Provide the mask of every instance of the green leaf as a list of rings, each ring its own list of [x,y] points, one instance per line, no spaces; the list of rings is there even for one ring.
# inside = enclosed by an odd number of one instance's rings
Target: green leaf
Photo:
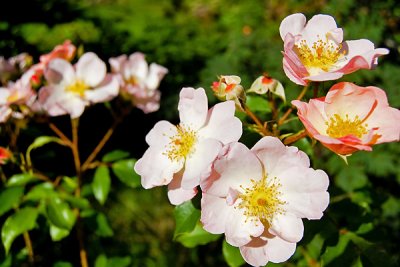
[[[55,267],[73,267],[73,265],[71,263],[63,261],[59,261],[57,262],[52,266]]]
[[[128,157],[129,156],[129,152],[121,150],[114,150],[104,155],[102,159],[103,162],[111,162],[123,159]]]
[[[1,235],[3,244],[5,249],[7,255],[15,238],[25,232],[31,230],[35,227],[35,223],[38,215],[37,209],[30,207],[26,207],[21,209],[11,216],[7,218],[2,228]]]
[[[95,231],[98,236],[105,237],[109,237],[114,235],[113,231],[108,222],[107,218],[103,213],[99,213],[96,217],[97,227],[96,231]]]
[[[46,210],[48,218],[49,219],[51,223],[60,228],[68,230],[71,230],[75,222],[76,218],[75,214],[73,212],[70,208],[68,204],[60,199],[61,198],[51,198],[53,199],[49,199],[47,205]]]
[[[111,180],[109,172],[108,167],[104,166],[101,166],[96,169],[94,176],[93,182],[92,183],[92,187],[93,193],[95,197],[99,202],[99,203],[103,205],[107,199],[108,194],[110,190]]]
[[[133,188],[135,188],[141,186],[140,176],[134,171],[134,166],[137,160],[133,159],[127,159],[125,160],[121,160],[116,162],[112,164],[112,169],[114,173],[120,181],[129,186]]]
[[[246,104],[249,108],[251,110],[254,112],[263,112],[267,113],[271,112],[271,108],[269,103],[266,99],[261,96],[257,95],[248,95],[247,98]]]
[[[77,197],[70,195],[67,195],[63,196],[66,201],[70,203],[72,207],[74,207],[78,208],[82,210],[85,209],[89,209],[91,206],[89,200],[85,198],[81,197]]]
[[[187,233],[183,233],[179,235],[176,239],[178,242],[182,243],[185,247],[192,248],[198,245],[203,245],[216,240],[222,235],[218,235],[212,234],[204,230],[201,223],[198,221],[196,224],[195,228],[191,232]]]
[[[346,192],[352,192],[357,189],[364,187],[368,182],[368,178],[362,168],[359,168],[351,165],[349,166],[344,168],[340,171],[336,177],[336,182],[337,186],[344,190]]]
[[[174,214],[176,225],[174,235],[174,239],[175,239],[180,235],[184,233],[188,233],[194,230],[195,227],[200,218],[200,211],[194,207],[191,201],[188,201],[184,203],[175,207]]]
[[[95,267],[108,267],[108,262],[107,257],[103,254],[102,254],[98,256],[95,261]]]
[[[22,187],[13,187],[9,188],[5,188],[0,194],[0,216],[2,215],[14,207],[17,206],[24,192],[24,188]]]
[[[321,258],[322,260],[323,266],[327,265],[331,262],[336,258],[343,254],[350,240],[349,235],[345,234],[343,235],[339,235],[339,240],[337,244],[333,246],[327,246],[324,253]]]
[[[131,257],[127,256],[125,257],[114,257],[108,258],[108,263],[107,267],[128,267],[131,263],[132,262]]]
[[[33,187],[32,188],[25,196],[24,200],[38,201],[42,199],[45,199],[55,197],[57,196],[57,194],[54,190],[53,184],[45,182],[37,185]]]
[[[7,186],[22,186],[28,183],[39,180],[39,179],[32,174],[26,173],[22,173],[20,174],[16,174],[10,177],[10,178],[7,182]]]
[[[226,242],[226,240],[224,240],[223,243],[222,250],[224,258],[227,263],[230,267],[238,267],[244,264],[245,264],[245,262],[242,256],[238,247],[231,246],[231,245]]]
[[[78,182],[76,177],[72,177],[64,176],[62,180],[62,187],[67,191],[71,193],[75,191],[78,186]]]
[[[63,144],[63,141],[59,138],[52,136],[40,136],[39,138],[38,136],[28,148],[27,151],[28,154],[32,150],[40,147],[51,142],[55,142],[61,144]]]
[[[64,238],[69,235],[70,232],[71,231],[63,228],[60,228],[52,224],[50,224],[50,234],[52,241],[59,241],[63,239]]]

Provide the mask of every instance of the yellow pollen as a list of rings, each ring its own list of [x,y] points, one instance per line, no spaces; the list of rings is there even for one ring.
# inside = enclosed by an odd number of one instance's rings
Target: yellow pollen
[[[125,79],[124,79],[126,83],[133,85],[137,85],[139,83],[137,78],[134,76],[130,76],[129,78]]]
[[[177,134],[171,137],[170,138],[170,142],[167,151],[163,154],[167,156],[171,161],[178,161],[183,158],[185,159],[189,155],[194,152],[194,145],[197,139],[196,132],[187,127],[187,128],[181,125],[177,125]]]
[[[244,215],[248,218],[245,220],[257,221],[257,217],[264,225],[270,225],[275,214],[282,214],[286,211],[281,206],[287,203],[279,199],[280,195],[282,194],[279,190],[281,184],[276,182],[276,177],[268,186],[266,177],[265,177],[259,181],[251,180],[252,185],[246,189],[242,185],[240,186],[243,191],[238,198],[242,200],[237,207],[243,209],[244,209]]]
[[[338,138],[343,137],[349,135],[353,135],[359,138],[368,133],[367,126],[368,128],[368,124],[363,124],[358,115],[354,119],[350,119],[347,113],[344,119],[336,113],[329,119],[329,123],[327,120],[325,123],[328,127],[326,131],[327,135],[334,138]]]
[[[18,92],[14,91],[14,92],[10,94],[7,98],[7,102],[9,103],[13,103],[19,100],[19,96]]]
[[[341,44],[337,46],[333,42],[329,42],[328,38],[326,38],[326,42],[320,39],[313,43],[312,47],[309,47],[306,40],[302,40],[297,44],[295,46],[295,50],[301,61],[306,68],[318,68],[324,71],[329,71],[338,61],[345,53],[345,51],[341,51],[342,46]]]
[[[81,96],[83,96],[84,92],[88,89],[91,88],[82,81],[78,80],[76,80],[75,83],[72,84],[68,86],[66,90],[80,95]]]

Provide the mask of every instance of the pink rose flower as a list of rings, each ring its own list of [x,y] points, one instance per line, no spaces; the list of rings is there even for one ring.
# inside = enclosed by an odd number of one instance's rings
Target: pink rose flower
[[[313,16],[306,24],[306,19],[303,14],[297,13],[289,16],[284,19],[280,26],[280,33],[281,37],[284,42],[283,61],[283,67],[286,74],[290,80],[299,85],[305,85],[310,81],[318,81],[335,80],[341,77],[345,74],[353,72],[359,69],[373,69],[377,64],[377,57],[388,54],[390,50],[383,48],[374,49],[374,44],[368,40],[364,39],[347,41],[343,42],[343,30],[337,27],[334,18],[328,15],[319,15]]]
[[[160,82],[168,71],[166,68],[155,63],[151,63],[150,66],[146,62],[144,54],[137,52],[130,55],[129,59],[125,54],[118,57],[109,59],[112,71],[117,77],[121,87],[121,91],[122,95],[132,101],[133,104],[145,113],[153,112],[159,110],[160,92],[158,89]]]
[[[400,111],[389,106],[385,92],[381,89],[373,86],[361,87],[349,82],[344,82],[333,85],[325,97],[310,100],[308,104],[297,100],[291,101],[298,109],[298,116],[304,125],[310,136],[318,140],[325,146],[334,152],[341,155],[348,155],[360,150],[372,151],[372,145],[387,142],[398,141],[400,137]]]
[[[176,126],[167,121],[159,121],[146,136],[146,141],[149,145],[148,149],[135,165],[135,171],[140,175],[143,187],[147,189],[157,186],[168,185],[168,196],[172,204],[176,205],[192,198],[197,192],[197,187],[202,177],[208,176],[212,162],[218,154],[223,144],[239,140],[242,133],[242,125],[240,120],[234,116],[235,106],[233,100],[217,104],[208,111],[208,101],[204,88],[183,88],[180,93],[180,98],[178,107],[180,119],[180,123]]]
[[[57,116],[66,114],[70,114],[71,118],[76,118],[82,115],[85,107],[90,104],[108,101],[118,95],[119,89],[117,80],[111,75],[106,75],[106,65],[95,53],[88,52],[81,57],[74,67],[67,61],[63,59],[57,58],[50,61],[45,72],[45,77],[49,84],[39,90],[39,102],[44,110],[51,116]]]
[[[203,193],[201,204],[201,219],[204,229],[214,234],[225,233],[226,241],[233,246],[239,247],[242,255],[249,264],[256,266],[264,266],[269,261],[277,263],[285,261],[295,252],[296,244],[303,236],[303,228],[302,218],[313,219],[320,219],[329,202],[329,196],[327,189],[329,182],[328,177],[324,171],[310,168],[310,163],[306,154],[295,147],[286,147],[277,137],[264,137],[250,150],[241,143],[232,143],[225,146],[215,161],[209,178],[202,181],[201,186]]]
[[[31,87],[30,80],[33,74],[32,69],[23,74],[20,79],[15,82],[9,82],[7,87],[0,87],[0,123],[5,122],[11,117],[18,118],[23,118],[30,109],[21,109],[22,106],[29,107],[32,105],[36,98],[36,94]],[[18,109],[13,110],[11,106],[17,106]]]
[[[70,62],[75,55],[76,49],[75,45],[72,44],[70,40],[65,40],[63,44],[61,45],[57,45],[51,52],[47,54],[41,55],[39,59],[40,61],[41,62],[31,67],[35,70],[35,75],[33,75],[32,80],[35,84],[38,84],[42,76],[44,71],[48,65],[50,61],[56,58],[59,58],[64,59]]]

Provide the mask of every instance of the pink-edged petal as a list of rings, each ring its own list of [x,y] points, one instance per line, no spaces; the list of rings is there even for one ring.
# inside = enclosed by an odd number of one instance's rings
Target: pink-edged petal
[[[325,133],[327,126],[325,123],[326,121],[324,97],[320,99],[311,99],[308,104],[304,102],[298,100],[294,100],[291,102],[298,110],[298,115],[304,125],[309,133],[313,135],[320,133]]]
[[[193,89],[195,88],[186,87],[181,90],[180,94],[180,98],[178,106],[179,114],[181,123],[182,123],[188,126],[193,130],[197,130],[203,126],[206,120],[208,112],[208,100],[204,88]]]
[[[365,121],[368,125],[379,128],[374,132],[380,136],[376,143],[381,143],[388,142],[399,141],[400,137],[400,111],[396,108],[386,107],[378,107],[375,112]]]
[[[121,72],[123,65],[127,60],[127,55],[123,55],[116,57],[112,57],[109,59],[109,63],[111,67],[111,71],[114,73],[116,73]]]
[[[253,153],[243,144],[235,142],[225,146],[222,152],[218,156],[214,163],[210,178],[203,181],[201,181],[201,187],[204,192],[217,196],[224,197],[228,195],[230,188],[239,190],[241,185],[245,187],[251,184],[251,179],[257,181],[261,179],[263,174],[262,166],[255,154]]]
[[[272,234],[278,236],[288,242],[292,242],[292,243],[300,241],[302,239],[304,231],[304,226],[302,220],[290,212],[286,214],[278,214],[274,216],[272,221],[271,226],[268,231]]]
[[[231,209],[230,216],[228,219],[229,224],[228,222],[225,226],[225,232],[226,240],[230,245],[239,247],[244,245],[250,242],[253,237],[257,237],[261,235],[264,231],[264,225],[257,219],[256,221],[248,220],[248,217],[243,214],[243,210],[239,209]]]
[[[113,75],[109,74],[108,74],[102,82],[97,88],[90,90],[86,90],[84,93],[84,98],[88,101],[92,103],[96,103],[109,101],[118,95],[119,91],[119,85],[118,81]]]
[[[284,262],[290,258],[294,254],[296,247],[296,243],[288,242],[282,239],[277,236],[274,237],[264,238],[255,238],[249,243],[239,248],[242,255],[246,262],[254,266],[262,266],[266,265],[270,261],[276,263]]]
[[[357,115],[360,120],[364,120],[370,114],[371,110],[375,107],[376,103],[375,97],[373,92],[366,90],[362,87],[346,82],[340,82],[342,83],[335,84],[329,91],[325,99],[326,104],[325,109],[328,119],[337,114],[342,117],[341,118],[345,119],[347,114],[350,119],[354,119]],[[355,102],[358,105],[354,105]]]
[[[304,28],[306,24],[306,18],[303,14],[299,13],[298,13],[287,16],[281,23],[279,29],[280,35],[283,41],[288,33],[291,33],[292,35],[296,35],[301,33]]]
[[[155,125],[146,136],[145,139],[147,144],[152,147],[156,147],[162,150],[162,149],[167,150],[168,146],[171,142],[171,138],[177,134],[177,130],[176,126],[167,121],[163,120],[156,123]]]
[[[329,180],[327,175],[324,171],[307,168],[292,167],[278,176],[281,185],[280,190],[282,193],[280,199],[286,202],[284,208],[287,213],[295,214],[298,218],[316,219],[320,219],[322,216],[329,203],[329,193],[326,191],[329,184]]]
[[[298,36],[293,36],[292,34],[288,33],[284,39],[283,66],[284,71],[288,78],[295,83],[303,86],[307,85],[307,81],[303,79],[305,77],[310,75],[307,70],[297,55],[294,50],[295,43]]]
[[[168,185],[168,198],[171,204],[175,205],[179,205],[186,201],[187,201],[193,198],[197,193],[197,188],[187,189],[183,189],[181,185],[182,177],[182,173],[180,172],[176,174],[175,173],[172,180]]]
[[[147,94],[147,92],[143,91],[138,91],[137,93],[135,92],[132,96],[132,101],[133,105],[142,110],[145,114],[157,111],[159,109],[160,105],[161,92],[159,90],[155,90],[151,95]]]
[[[238,141],[242,133],[242,124],[240,120],[234,116],[235,108],[235,103],[232,101],[227,101],[225,102],[219,103],[209,110],[208,115],[206,126],[199,131],[199,135],[205,137],[212,138],[216,139],[220,141],[224,144],[231,142]]]
[[[153,90],[157,89],[163,77],[168,73],[168,69],[167,69],[164,67],[155,63],[151,63],[149,67],[149,72],[145,83],[148,90]]]
[[[7,121],[10,116],[12,112],[12,109],[8,106],[0,106],[0,123],[3,123]]]
[[[268,176],[269,178],[273,178],[281,172],[287,169],[287,167],[295,165],[299,166],[308,167],[310,163],[307,155],[303,152],[299,150],[295,147],[286,147],[279,139],[275,137],[271,137],[267,136],[262,138],[255,144],[251,150],[255,153],[262,163],[264,167],[264,171]]]
[[[87,85],[91,87],[96,87],[102,82],[106,75],[106,64],[95,54],[91,52],[86,52],[88,53],[83,54],[79,60],[76,65],[76,74],[77,78],[84,82]]]
[[[151,147],[147,149],[142,158],[137,161],[134,167],[135,172],[141,176],[141,180],[142,186],[146,189],[151,188],[157,186],[166,185],[170,183],[173,177],[173,175],[181,170],[183,166],[183,161],[172,161],[167,158],[159,149]]]
[[[66,86],[71,84],[75,82],[75,72],[72,65],[67,61],[63,59],[62,59],[57,58],[50,61],[47,68],[46,68],[44,73],[45,75],[46,80],[51,84],[57,84],[61,86]]]
[[[222,147],[222,144],[218,141],[214,139],[200,139],[195,145],[194,152],[186,158],[185,166],[185,170],[183,174],[182,183],[182,187],[185,189],[190,189],[195,187],[199,185],[201,179],[210,175],[211,169],[211,165],[215,158],[216,158]]]
[[[333,17],[328,15],[320,14],[312,17],[307,23],[302,33],[302,37],[307,41],[310,46],[320,38],[325,38],[326,34],[332,31],[334,32],[337,31],[337,25]],[[342,41],[341,39],[340,42]]]
[[[334,152],[341,155],[348,155],[353,153],[359,150],[372,151],[372,150],[371,146],[367,144],[365,145],[362,144],[360,139],[357,138],[353,136],[347,136],[344,138],[333,138],[328,136],[322,135],[315,135],[314,138],[319,141],[326,147],[330,149]]]
[[[205,230],[213,234],[220,234],[225,232],[225,226],[230,223],[229,218],[231,218],[230,214],[234,208],[233,206],[228,206],[225,198],[214,196],[203,192],[201,202],[201,221]]]
[[[336,80],[340,78],[345,74],[341,72],[325,72],[317,75],[307,76],[303,78],[312,81],[321,81]]]

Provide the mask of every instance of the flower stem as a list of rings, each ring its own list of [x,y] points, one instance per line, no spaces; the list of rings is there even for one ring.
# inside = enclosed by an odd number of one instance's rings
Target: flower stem
[[[307,132],[304,130],[303,130],[299,132],[298,133],[288,137],[284,139],[283,143],[286,145],[288,145],[294,143],[303,138],[307,136]]]
[[[291,114],[294,108],[292,107],[294,106],[290,107],[280,119],[279,118],[278,125],[280,125],[284,124],[284,123],[289,115]],[[296,99],[297,100],[301,100],[303,98],[307,91],[308,87],[309,86],[305,86],[300,93]]]
[[[70,139],[66,136],[65,135],[54,123],[50,122],[49,121],[49,126],[65,144],[71,147],[72,147],[72,143]]]
[[[255,114],[246,106],[244,106],[244,110],[247,115],[255,122],[258,127],[258,128],[261,132],[263,136],[270,136],[274,135],[266,128],[266,125],[263,125],[263,124]]]
[[[23,233],[23,237],[25,242],[26,249],[27,247],[29,261],[32,266],[34,262],[34,254],[32,244],[29,233],[27,231]]]
[[[75,197],[80,197],[81,191],[82,177],[82,168],[79,155],[78,142],[78,136],[79,118],[71,119],[72,133],[72,145],[71,147],[73,155],[77,178],[78,185],[75,192]],[[79,209],[76,209],[77,217],[77,236],[79,244],[79,250],[81,265],[81,267],[88,267],[87,253],[84,245],[83,228],[80,217]]]
[[[127,109],[123,110],[122,114],[120,116],[114,115],[114,122],[110,128],[107,131],[103,137],[82,165],[82,171],[83,171],[87,170],[92,162],[96,157],[101,150],[105,145],[112,135],[117,126],[122,122],[124,117],[130,112],[131,108],[130,107]]]

